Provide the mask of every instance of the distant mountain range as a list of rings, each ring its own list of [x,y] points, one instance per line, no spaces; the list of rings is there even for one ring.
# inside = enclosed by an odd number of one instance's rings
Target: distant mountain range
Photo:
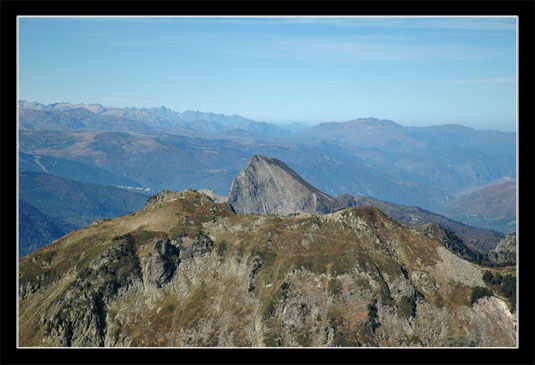
[[[42,129],[95,130],[165,131],[165,129],[175,127],[182,127],[197,131],[210,132],[218,132],[226,130],[239,129],[262,134],[276,136],[289,136],[291,132],[272,123],[260,122],[236,115],[229,116],[221,114],[193,111],[177,112],[163,106],[149,109],[105,107],[99,104],[80,104],[58,103],[46,105],[35,102],[19,101],[20,128],[36,130]]]
[[[161,134],[126,132],[37,131],[20,130],[20,150],[28,154],[66,159],[101,168],[113,173],[134,180],[140,187],[149,187],[152,191],[171,190],[181,190],[189,188],[202,189],[209,189],[220,195],[226,195],[234,177],[246,166],[251,156],[255,154],[268,155],[287,162],[290,167],[310,183],[328,194],[334,195],[349,192],[360,195],[374,196],[384,200],[421,206],[429,208],[444,200],[445,193],[432,187],[404,181],[368,166],[361,162],[338,153],[328,153],[320,148],[282,143],[252,143],[246,138],[213,139]]]
[[[453,124],[425,127],[404,127],[392,121],[373,118],[361,118],[342,123],[334,122],[320,124],[302,131],[298,135],[303,137],[330,140],[367,149],[375,149],[390,152],[415,152],[434,151],[456,147],[487,153],[490,157],[505,153],[516,153],[516,134],[512,132],[502,132],[491,130],[477,130],[457,124]]]
[[[516,174],[516,133],[472,129],[458,125],[447,125],[420,128],[403,126],[391,121],[372,118],[364,118],[341,123],[333,122],[305,128],[301,124],[286,128],[270,123],[262,123],[240,116],[188,111],[179,112],[163,107],[139,109],[105,107],[99,104],[74,104],[62,103],[46,105],[33,102],[19,101],[20,148],[26,169],[45,172],[34,160],[39,159],[44,167],[49,159],[68,161],[85,167],[83,171],[62,161],[59,176],[89,182],[147,188],[152,192],[165,189],[180,190],[191,188],[211,190],[224,196],[237,173],[245,168],[250,157],[255,154],[267,155],[285,161],[289,167],[319,189],[333,196],[348,192],[352,195],[362,195],[399,204],[417,206],[453,217],[467,223],[508,232],[514,219],[495,209],[488,209],[485,213],[489,218],[479,222],[445,207],[462,193],[475,190],[498,179]],[[89,177],[89,167],[100,169],[96,179]],[[497,191],[489,190],[488,200],[493,200]]]

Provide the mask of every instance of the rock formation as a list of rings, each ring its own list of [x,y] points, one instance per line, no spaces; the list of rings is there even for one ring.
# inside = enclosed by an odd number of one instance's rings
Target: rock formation
[[[500,241],[494,250],[489,253],[489,259],[493,262],[499,265],[512,265],[516,264],[516,249],[517,243],[516,232],[513,232],[506,235],[503,240]]]
[[[210,197],[212,200],[213,201],[217,203],[221,203],[228,202],[228,197],[215,194],[212,190],[206,189],[200,189],[199,192],[200,193],[204,194]]]
[[[236,213],[248,213],[282,215],[290,215],[304,212],[325,214],[343,208],[342,204],[331,197],[320,191],[302,178],[280,160],[259,155],[253,155],[246,169],[239,173],[232,183],[229,195],[229,201]]]
[[[353,196],[354,195],[352,195],[348,193],[344,193],[336,197],[336,200],[341,203],[344,207],[352,207],[357,205],[357,204]]]

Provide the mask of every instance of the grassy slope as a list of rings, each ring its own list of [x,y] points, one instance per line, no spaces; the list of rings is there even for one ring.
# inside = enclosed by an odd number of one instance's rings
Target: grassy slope
[[[487,229],[494,229],[504,233],[508,233],[516,231],[516,182],[510,182],[502,184],[494,185],[477,190],[469,194],[461,196],[447,204],[441,211],[445,214],[453,218],[471,225]]]
[[[335,297],[340,290],[358,290],[363,296],[363,303],[373,303],[374,299],[407,309],[396,299],[393,303],[387,288],[398,279],[405,277],[413,278],[418,291],[435,307],[456,307],[469,305],[470,286],[450,280],[441,263],[440,243],[403,227],[373,207],[356,207],[325,216],[302,215],[291,217],[244,215],[233,214],[228,204],[214,204],[205,196],[189,191],[160,202],[155,202],[137,213],[109,220],[73,233],[21,259],[19,279],[22,285],[42,279],[34,300],[21,301],[21,345],[37,344],[41,334],[36,313],[41,313],[72,281],[74,277],[88,268],[94,258],[101,254],[110,246],[120,244],[113,237],[130,233],[134,239],[137,255],[142,258],[149,254],[153,238],[195,237],[200,234],[214,235],[214,249],[222,266],[229,262],[259,258],[263,263],[254,280],[255,287],[251,288],[237,277],[217,271],[201,271],[200,276],[194,275],[199,285],[193,285],[184,299],[165,293],[159,305],[163,310],[157,313],[148,309],[137,314],[141,323],[151,322],[150,330],[142,330],[131,323],[120,329],[134,338],[133,344],[158,346],[169,342],[166,334],[192,330],[211,318],[215,321],[221,313],[215,311],[214,298],[222,296],[223,300],[218,304],[225,315],[233,317],[231,331],[244,346],[250,346],[243,335],[249,316],[256,311],[244,300],[251,291],[261,304],[260,313],[265,323],[265,344],[276,344],[277,332],[284,326],[273,314],[286,299],[289,291],[300,285],[299,281],[290,280],[295,270],[303,269],[322,279],[325,290]],[[367,328],[366,321],[373,323],[365,304],[360,304],[348,311],[342,310],[340,299],[328,299],[326,310],[317,319],[322,323],[336,325],[339,333],[355,333],[356,328]],[[343,343],[372,341],[367,329],[354,338],[340,335],[338,342]],[[356,270],[363,272],[363,278],[349,284],[346,279]],[[306,344],[313,335],[304,329],[299,338]],[[195,345],[209,345],[212,340],[205,339]]]
[[[447,218],[443,216],[417,207],[394,204],[367,197],[355,197],[357,205],[365,205],[374,206],[378,208],[389,216],[398,221],[409,226],[415,226],[430,223],[436,224],[455,232],[470,248],[485,252],[492,250],[505,235],[502,233],[480,228],[472,227],[457,221]]]

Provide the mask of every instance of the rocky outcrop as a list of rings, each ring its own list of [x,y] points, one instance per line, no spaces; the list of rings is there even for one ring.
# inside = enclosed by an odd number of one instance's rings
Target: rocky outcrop
[[[173,195],[171,194],[173,193],[168,190],[164,190],[159,193],[150,197],[147,201],[145,205],[145,207],[148,207],[157,203],[157,202],[165,200],[168,196]]]
[[[103,346],[106,329],[106,307],[117,298],[122,296],[129,292],[136,292],[141,289],[142,277],[139,259],[135,251],[134,244],[129,236],[116,245],[111,246],[91,262],[89,266],[80,272],[74,281],[63,290],[47,308],[39,323],[44,329],[43,341],[45,345],[68,346]]]
[[[164,241],[159,240],[156,244],[154,249],[142,263],[142,278],[145,286],[151,286],[156,288],[160,288],[170,280],[180,263],[180,249],[177,240],[170,241],[167,237]]]
[[[354,195],[352,195],[348,193],[344,193],[336,197],[336,200],[342,204],[345,207],[349,208],[357,205],[357,204],[353,196]]]
[[[499,242],[495,249],[489,253],[489,259],[494,263],[498,265],[516,265],[516,247],[517,243],[516,232],[513,232],[506,235],[503,240]]]
[[[344,207],[341,203],[320,191],[302,178],[280,160],[259,155],[253,155],[246,169],[240,172],[233,182],[229,194],[229,201],[236,213],[249,213],[283,215],[295,214],[304,212],[326,214]]]
[[[200,189],[199,192],[200,193],[204,194],[210,197],[212,200],[213,201],[217,203],[221,203],[228,202],[228,197],[215,194],[212,190],[206,189]]]

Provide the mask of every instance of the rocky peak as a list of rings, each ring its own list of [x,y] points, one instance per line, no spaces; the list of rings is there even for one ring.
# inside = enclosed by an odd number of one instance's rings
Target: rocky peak
[[[172,195],[173,193],[168,190],[164,190],[159,193],[150,197],[146,203],[145,207],[148,207],[156,203],[156,202],[165,200],[168,196]]]
[[[357,205],[357,204],[353,196],[349,193],[345,193],[336,197],[336,200],[341,203],[344,207],[352,207]]]
[[[319,190],[303,179],[283,162],[277,159],[267,157],[257,154],[252,157],[246,169],[240,172],[233,182],[229,194],[229,201],[234,210],[238,213],[250,213],[284,215],[296,214],[301,212],[312,213],[329,213],[335,210],[343,208],[342,204]]]

